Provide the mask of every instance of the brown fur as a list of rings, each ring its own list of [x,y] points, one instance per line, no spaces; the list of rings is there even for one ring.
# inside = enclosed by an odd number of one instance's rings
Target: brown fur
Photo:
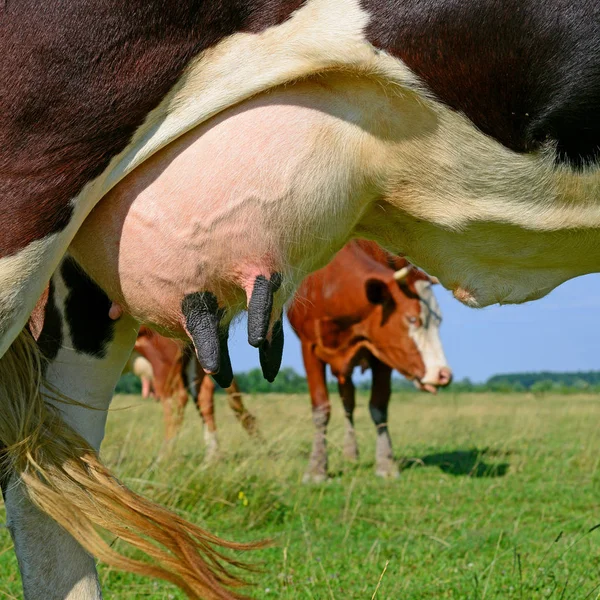
[[[219,1],[208,4],[197,0],[180,0],[166,3],[158,0],[98,0],[86,5],[72,0],[54,3],[51,10],[37,0],[25,0],[9,4],[0,21],[0,78],[2,89],[0,96],[0,188],[4,218],[0,243],[0,257],[15,253],[33,241],[66,228],[74,212],[70,202],[87,183],[102,173],[112,158],[125,148],[150,111],[155,108],[178,80],[191,60],[226,37],[240,31],[257,33],[284,21],[302,4],[302,0]]]
[[[215,432],[214,399],[215,385],[211,378],[205,374],[197,362],[195,355],[190,355],[182,343],[162,336],[142,325],[134,349],[151,363],[153,374],[153,385],[157,398],[163,405],[166,441],[174,438],[181,427],[184,410],[189,398],[184,374],[188,361],[196,361],[194,386],[197,391],[194,402],[209,432]],[[258,431],[255,417],[244,406],[239,388],[234,380],[230,387],[226,389],[229,406],[246,431],[251,435],[257,435]],[[193,382],[187,382],[189,386]]]

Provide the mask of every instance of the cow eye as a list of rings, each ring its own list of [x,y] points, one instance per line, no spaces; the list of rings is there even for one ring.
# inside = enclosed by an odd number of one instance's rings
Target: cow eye
[[[407,316],[407,322],[412,325],[416,325],[418,323],[419,319],[418,317],[412,316]]]

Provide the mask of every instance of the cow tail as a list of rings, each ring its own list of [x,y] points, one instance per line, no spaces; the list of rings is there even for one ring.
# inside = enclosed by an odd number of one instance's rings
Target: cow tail
[[[236,590],[243,585],[239,578],[231,573],[231,568],[249,568],[245,564],[225,555],[222,550],[247,550],[265,546],[264,542],[240,544],[223,540],[187,522],[176,514],[145,499],[125,487],[101,462],[89,444],[62,420],[58,411],[43,400],[43,358],[29,332],[24,330],[0,360],[0,432],[3,482],[13,475],[20,479],[33,503],[63,527],[91,554],[111,566],[142,575],[162,578],[182,588],[190,598],[203,598],[209,600],[232,600],[243,598]],[[125,557],[110,546],[115,536],[146,554],[152,562]]]

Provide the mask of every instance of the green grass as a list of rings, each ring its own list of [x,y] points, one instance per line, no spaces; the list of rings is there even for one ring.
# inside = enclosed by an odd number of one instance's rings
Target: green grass
[[[248,592],[256,599],[310,600],[509,599],[597,600],[600,596],[600,529],[592,530],[600,521],[600,398],[594,396],[462,395],[443,394],[437,397],[412,394],[393,397],[389,422],[396,454],[404,469],[399,480],[384,481],[374,477],[374,431],[369,419],[366,398],[359,398],[356,418],[361,457],[358,465],[346,465],[341,456],[343,421],[340,406],[335,403],[329,437],[331,481],[323,485],[301,484],[313,436],[307,397],[279,396],[247,397],[247,405],[258,417],[264,440],[261,444],[248,439],[225,405],[223,397],[217,398],[217,414],[223,458],[217,466],[205,467],[202,431],[198,418],[190,408],[179,442],[157,461],[162,441],[162,419],[159,405],[133,397],[115,398],[102,457],[126,483],[215,533],[238,541],[273,537],[275,546],[247,557],[262,563],[263,572],[250,577],[255,585]],[[99,566],[106,598],[184,598],[183,594],[167,584],[118,572]],[[0,598],[22,597],[7,531],[0,532]]]

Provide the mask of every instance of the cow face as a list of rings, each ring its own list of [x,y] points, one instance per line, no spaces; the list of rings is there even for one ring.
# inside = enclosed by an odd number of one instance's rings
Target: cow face
[[[448,385],[451,380],[451,371],[447,364],[439,334],[439,327],[441,323],[441,311],[432,290],[432,281],[419,271],[411,268],[401,279],[379,276],[369,278],[365,283],[365,291],[368,302],[376,308],[366,322],[369,338],[369,349],[381,360],[415,382],[418,388],[435,394],[438,387]]]

